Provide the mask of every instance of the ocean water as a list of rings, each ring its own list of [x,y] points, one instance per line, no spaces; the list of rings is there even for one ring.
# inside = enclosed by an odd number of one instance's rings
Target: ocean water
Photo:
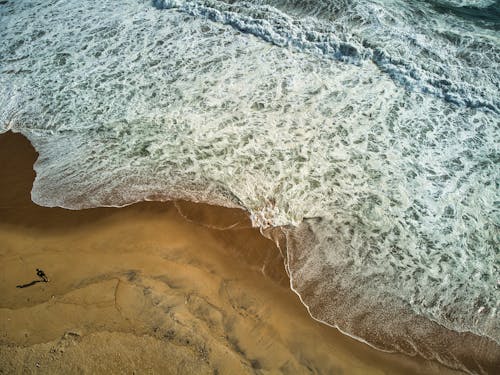
[[[281,226],[287,238],[287,268],[293,288],[314,318],[383,350],[417,353],[467,371],[482,372],[480,357],[500,364],[500,321],[498,314],[500,295],[500,92],[500,5],[499,1],[295,0],[220,1],[216,0],[129,0],[115,1],[9,0],[0,2],[0,133],[10,130],[26,135],[40,154],[31,198],[38,204],[76,209],[100,206],[120,206],[143,200],[186,199],[248,209],[255,227]],[[469,344],[471,358],[458,353]]]

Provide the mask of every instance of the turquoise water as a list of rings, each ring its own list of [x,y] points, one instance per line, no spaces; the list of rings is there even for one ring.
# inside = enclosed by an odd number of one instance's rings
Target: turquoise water
[[[491,340],[498,359],[500,334],[498,314],[500,282],[499,231],[499,175],[500,76],[499,3],[494,1],[263,1],[63,1],[8,1],[0,6],[0,132],[11,130],[26,134],[40,154],[32,197],[37,204],[75,209],[99,206],[119,206],[142,200],[186,199],[247,208],[256,227],[285,226],[289,240],[287,265],[293,287],[314,317],[380,349],[422,354],[455,366],[477,371],[431,338],[435,325],[456,332],[469,332]],[[422,321],[437,323],[427,330]]]

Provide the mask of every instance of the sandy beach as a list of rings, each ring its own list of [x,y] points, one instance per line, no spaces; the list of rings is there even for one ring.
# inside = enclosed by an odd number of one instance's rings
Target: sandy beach
[[[24,136],[9,133],[0,136],[0,343],[0,373],[7,374],[110,374],[281,374],[450,374],[455,372],[432,362],[377,351],[311,319],[296,295],[291,291],[280,253],[275,244],[251,227],[245,213],[237,210],[190,203],[141,203],[122,208],[103,208],[79,211],[39,207],[30,201],[30,190],[34,175],[32,168],[36,153]],[[42,269],[50,280],[23,288],[15,287],[36,280],[36,268]]]

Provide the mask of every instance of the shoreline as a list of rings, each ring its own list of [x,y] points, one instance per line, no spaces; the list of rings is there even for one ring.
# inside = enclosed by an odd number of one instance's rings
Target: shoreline
[[[28,199],[34,175],[32,168],[36,153],[25,137],[9,132],[0,136],[0,159],[2,163],[0,215],[0,236],[4,245],[2,252],[1,292],[4,297],[0,310],[2,325],[0,332],[0,368],[8,372],[65,372],[77,367],[103,373],[105,368],[97,368],[88,358],[108,359],[110,351],[136,359],[126,363],[110,359],[102,365],[109,371],[144,369],[150,366],[153,371],[177,372],[165,368],[166,357],[176,363],[183,363],[183,370],[204,373],[237,371],[244,373],[275,371],[302,373],[310,367],[317,373],[343,370],[350,373],[457,373],[439,364],[416,357],[383,353],[312,319],[289,285],[280,250],[251,225],[245,211],[185,202],[142,202],[119,208],[100,208],[75,211],[37,206]],[[42,267],[51,280],[25,289],[16,289],[14,285],[33,279],[35,267]],[[143,342],[143,347],[127,348],[125,344],[136,340]],[[133,350],[141,352],[144,359],[134,355]],[[230,226],[229,230],[213,229]],[[97,350],[105,342],[105,349]]]

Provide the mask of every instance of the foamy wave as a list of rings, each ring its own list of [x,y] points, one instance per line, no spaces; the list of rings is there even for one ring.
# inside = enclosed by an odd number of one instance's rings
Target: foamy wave
[[[421,2],[374,2],[260,1],[255,3],[208,1],[176,1],[176,10],[159,10],[144,0],[70,2],[51,0],[38,3],[25,0],[0,5],[0,132],[10,129],[27,135],[40,154],[32,196],[38,204],[76,209],[104,205],[120,206],[140,200],[186,199],[247,208],[256,226],[308,226],[313,242],[290,248],[289,272],[295,287],[316,318],[372,343],[390,327],[400,327],[389,336],[395,349],[439,359],[438,346],[428,346],[429,331],[404,330],[406,316],[390,315],[391,323],[371,321],[369,333],[365,325],[339,323],[360,321],[364,308],[384,310],[396,304],[404,311],[457,332],[470,332],[498,342],[498,228],[499,218],[498,171],[498,39],[492,28],[478,26],[452,14],[441,14]],[[337,289],[354,292],[349,301],[357,300],[356,313],[334,302]],[[459,359],[453,364],[454,345],[445,361],[459,367],[478,368]],[[334,58],[322,52],[319,42],[331,47]],[[356,53],[344,53],[341,46],[355,46]],[[442,100],[446,92],[458,100]]]
[[[439,3],[445,5],[451,6],[464,7],[469,7],[486,8],[493,5],[498,1],[495,0],[437,0],[434,2]]]
[[[432,320],[414,313],[412,305],[408,305],[407,301],[372,285],[384,278],[389,279],[395,275],[385,275],[383,267],[364,261],[358,262],[343,247],[336,247],[331,237],[334,223],[318,219],[307,220],[298,227],[285,229],[287,252],[287,262],[292,290],[298,295],[312,317],[318,321],[337,328],[346,334],[381,350],[401,352],[436,360],[451,367],[457,368],[468,373],[494,373],[498,367],[498,345],[488,338],[474,335],[466,331],[449,330]],[[400,264],[403,279],[405,273],[404,266]],[[323,291],[319,299],[318,290]],[[432,281],[427,287],[433,288]],[[338,251],[331,252],[332,247]]]
[[[175,9],[193,16],[206,18],[212,21],[231,26],[239,31],[252,34],[268,42],[281,47],[295,47],[302,50],[311,50],[342,61],[348,61],[354,63],[358,63],[369,55],[367,50],[357,43],[349,43],[340,40],[335,36],[336,30],[332,27],[325,27],[326,30],[320,30],[312,19],[301,20],[293,18],[275,8],[268,6],[255,6],[247,2],[228,4],[221,1],[185,1],[153,0],[154,5],[160,9]]]
[[[494,94],[499,83],[496,73],[499,68],[500,49],[490,38],[496,38],[493,33],[489,35],[470,37],[470,25],[455,19],[452,27],[443,24],[440,14],[435,12],[431,6],[426,8],[420,3],[415,6],[403,3],[390,7],[382,2],[357,1],[348,6],[344,2],[332,0],[323,3],[311,2],[300,3],[288,14],[270,5],[275,5],[289,11],[290,5],[285,1],[262,1],[257,3],[189,0],[181,1],[155,0],[153,4],[160,9],[174,9],[193,16],[206,18],[212,21],[231,26],[240,31],[252,34],[266,41],[282,47],[291,47],[320,54],[333,59],[359,64],[370,58],[384,72],[404,87],[435,95],[453,103],[500,112],[500,102]],[[479,49],[482,53],[480,65],[472,53]],[[311,9],[304,16],[302,6],[312,4]],[[476,82],[481,76],[487,78],[482,82]],[[478,44],[468,50],[471,43]],[[491,4],[482,3],[476,5],[487,6]],[[309,13],[314,14],[317,18],[310,17]],[[325,18],[330,22],[321,22]]]

